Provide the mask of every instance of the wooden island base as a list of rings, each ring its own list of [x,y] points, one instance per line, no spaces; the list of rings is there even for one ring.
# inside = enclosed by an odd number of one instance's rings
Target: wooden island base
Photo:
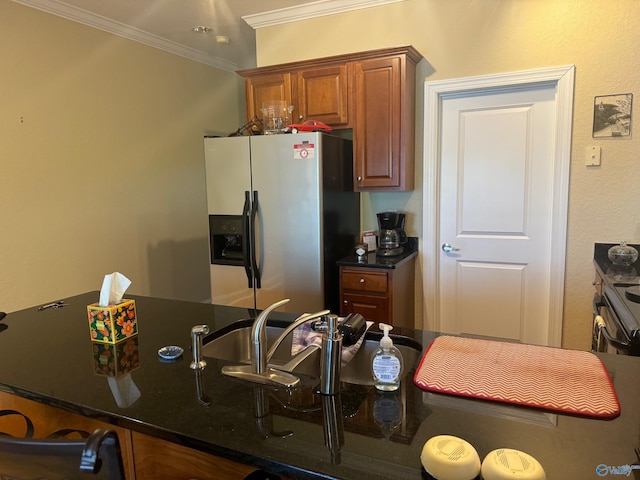
[[[81,432],[91,432],[97,428],[107,428],[115,431],[119,438],[124,463],[126,478],[130,480],[156,478],[218,480],[241,480],[257,469],[256,468],[127,429],[98,419],[87,417],[52,406],[30,400],[0,391],[0,410],[16,411],[21,414],[6,414],[0,417],[0,432],[16,437],[24,437],[27,432],[27,417],[33,425],[33,438],[45,438],[66,433],[66,438],[82,438]]]

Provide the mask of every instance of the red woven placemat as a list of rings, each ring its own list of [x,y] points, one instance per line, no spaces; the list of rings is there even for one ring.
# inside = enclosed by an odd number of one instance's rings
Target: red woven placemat
[[[442,336],[435,339],[424,354],[414,377],[415,386],[427,391],[528,406],[566,413],[599,418],[614,418],[620,414],[620,405],[609,375],[600,359],[590,352],[567,350],[557,348],[450,336]]]

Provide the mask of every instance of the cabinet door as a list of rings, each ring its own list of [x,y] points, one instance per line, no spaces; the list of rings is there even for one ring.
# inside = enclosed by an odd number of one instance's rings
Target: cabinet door
[[[354,74],[355,78],[352,99],[355,103],[354,134],[354,190],[359,191],[406,191],[414,188],[414,160],[415,66],[404,54],[354,62]]]
[[[389,313],[389,302],[387,296],[367,295],[343,292],[342,296],[341,311],[341,316],[345,316],[351,313],[359,313],[367,320],[372,321],[377,323],[381,322],[391,324],[393,323]]]
[[[247,120],[251,120],[255,117],[262,119],[263,115],[261,111],[263,104],[275,100],[284,100],[289,104],[293,104],[293,95],[291,77],[291,73],[278,73],[251,77],[246,77],[245,82],[246,105],[247,111]],[[293,113],[295,119],[295,109]]]
[[[346,127],[348,123],[348,104],[347,100],[348,94],[347,65],[333,66],[297,71],[298,100],[298,114],[302,116],[304,120],[311,119],[318,120],[333,126]]]
[[[203,480],[240,480],[257,469],[256,468],[185,447],[133,431],[133,448],[136,464],[136,475],[141,479],[164,478]]]
[[[355,93],[354,97],[356,108],[355,129],[354,133],[356,189],[365,189],[369,187],[400,187],[400,161],[401,151],[400,136],[401,130],[400,94],[401,90],[400,59],[398,57],[367,60],[355,63]]]

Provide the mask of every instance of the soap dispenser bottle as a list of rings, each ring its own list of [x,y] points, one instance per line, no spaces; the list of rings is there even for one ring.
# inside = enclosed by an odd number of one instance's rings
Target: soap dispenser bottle
[[[403,370],[403,360],[401,352],[393,345],[393,341],[389,336],[389,332],[394,327],[380,322],[379,327],[384,333],[378,349],[372,354],[372,370],[374,385],[378,390],[385,391],[394,391],[399,388],[401,375]]]

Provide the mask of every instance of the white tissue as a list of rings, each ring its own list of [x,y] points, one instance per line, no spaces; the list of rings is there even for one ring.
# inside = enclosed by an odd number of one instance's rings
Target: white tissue
[[[141,395],[140,391],[129,374],[119,378],[111,377],[107,378],[110,389],[117,404],[121,408],[125,408],[131,406]]]
[[[116,272],[111,274],[105,275],[100,293],[99,306],[104,307],[111,305],[116,305],[120,303],[125,292],[132,282],[129,279],[120,273]]]

